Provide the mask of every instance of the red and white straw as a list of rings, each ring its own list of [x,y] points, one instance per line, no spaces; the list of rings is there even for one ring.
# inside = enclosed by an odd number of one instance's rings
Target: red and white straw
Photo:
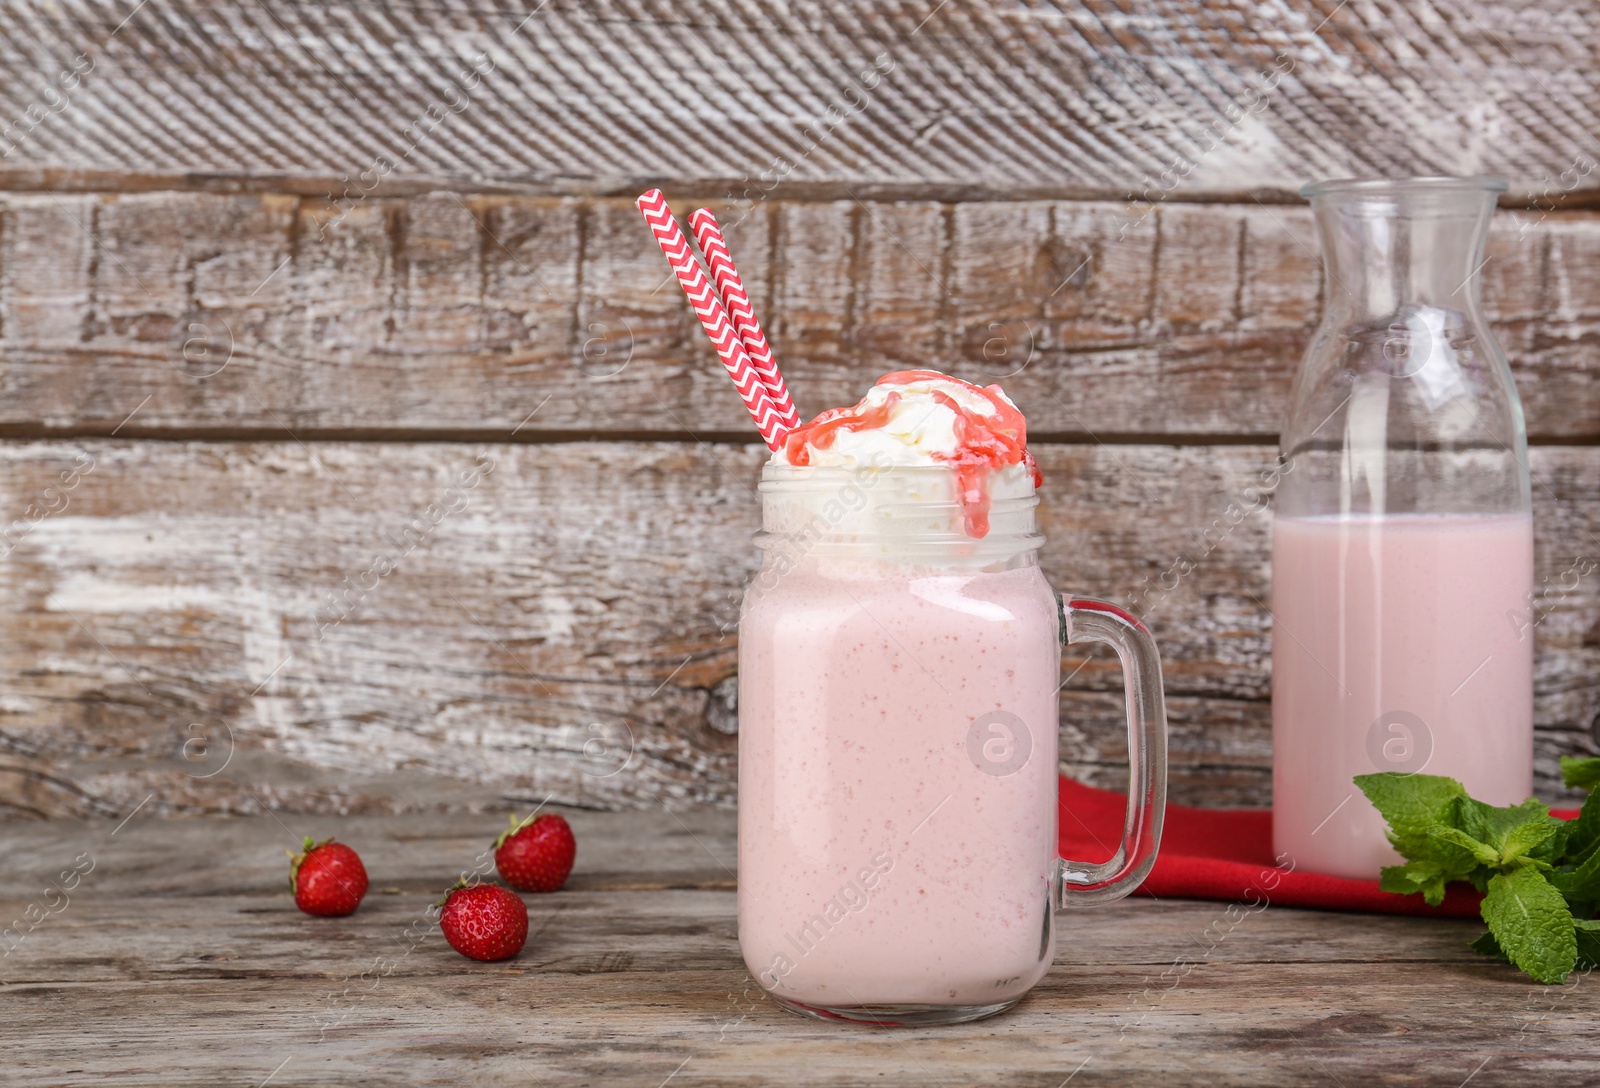
[[[777,451],[782,439],[793,427],[774,402],[763,375],[757,370],[741,337],[731,321],[717,290],[707,276],[688,241],[672,214],[660,190],[654,188],[638,197],[637,203],[701,323],[740,394],[768,447]]]
[[[710,209],[702,208],[690,213],[689,223],[733,324],[786,427],[791,430],[799,426],[801,421],[741,279],[732,259],[718,223]]]

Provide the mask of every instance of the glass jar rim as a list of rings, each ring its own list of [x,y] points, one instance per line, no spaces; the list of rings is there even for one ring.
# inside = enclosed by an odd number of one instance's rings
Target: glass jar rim
[[[869,463],[854,467],[766,465],[758,488],[763,504],[763,527],[754,540],[764,550],[800,543],[808,553],[811,549],[853,555],[876,554],[888,556],[933,553],[958,556],[963,559],[1006,557],[1037,548],[1043,539],[1034,518],[1039,499],[1031,477],[1012,478],[1012,490],[991,494],[982,514],[989,522],[989,532],[977,538],[968,534],[970,509],[962,500],[958,476],[952,466]]]
[[[1509,185],[1506,179],[1489,175],[1454,176],[1442,175],[1428,175],[1398,178],[1368,177],[1353,177],[1325,180],[1308,183],[1300,188],[1299,195],[1308,199],[1335,193],[1356,193],[1431,192],[1455,190],[1466,190],[1498,193],[1508,191]]]
[[[763,500],[841,498],[845,490],[871,491],[886,483],[912,487],[912,493],[880,493],[880,500],[905,510],[960,514],[965,508],[958,495],[958,477],[953,466],[944,464],[920,465],[868,462],[853,466],[794,466],[769,463],[764,468],[756,489]],[[1040,500],[1030,479],[1026,494],[991,494],[987,507],[994,513],[1012,512],[1035,508]],[[1022,465],[1005,466],[1008,473],[1026,471]]]

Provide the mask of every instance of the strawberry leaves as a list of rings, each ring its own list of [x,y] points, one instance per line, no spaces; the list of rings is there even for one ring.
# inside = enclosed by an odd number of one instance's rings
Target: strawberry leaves
[[[1516,806],[1489,806],[1470,797],[1458,781],[1441,776],[1389,774],[1359,775],[1354,781],[1389,823],[1388,838],[1407,863],[1382,869],[1380,888],[1402,894],[1421,893],[1428,904],[1439,905],[1450,882],[1464,879],[1486,894],[1479,911],[1490,930],[1471,944],[1475,950],[1510,962],[1541,983],[1562,983],[1576,967],[1600,966],[1600,919],[1592,919],[1600,900],[1600,802],[1592,792],[1577,820],[1567,822],[1551,816],[1547,807],[1533,797]],[[1569,785],[1590,788],[1600,784],[1600,759],[1562,759],[1563,776]]]

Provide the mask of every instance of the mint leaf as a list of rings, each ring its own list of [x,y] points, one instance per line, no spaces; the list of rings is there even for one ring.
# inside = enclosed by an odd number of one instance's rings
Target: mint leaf
[[[1600,967],[1600,920],[1575,920],[1574,924],[1578,956],[1575,966],[1587,970]]]
[[[1600,792],[1591,792],[1584,804],[1577,819],[1569,822],[1570,830],[1564,847],[1570,861],[1581,861],[1595,850],[1596,845],[1600,842]]]
[[[1493,808],[1467,796],[1463,796],[1452,804],[1442,822],[1448,825],[1457,827],[1479,842],[1490,844],[1496,837],[1491,829],[1487,813]]]
[[[1527,858],[1554,865],[1568,854],[1568,844],[1576,827],[1576,820],[1555,820],[1559,825],[1547,840],[1528,851]]]
[[[1487,866],[1497,866],[1500,861],[1500,853],[1494,847],[1479,841],[1464,831],[1437,823],[1427,832],[1431,838],[1456,846],[1470,854],[1478,863]]]
[[[1526,867],[1493,876],[1489,881],[1487,895],[1481,906],[1482,915],[1498,945],[1512,962],[1536,980],[1545,983],[1562,983],[1574,968],[1578,954],[1574,922],[1570,910],[1561,895],[1537,869]]]
[[[1494,938],[1492,933],[1487,931],[1471,943],[1469,947],[1478,952],[1495,957],[1506,963],[1511,962]]]
[[[1600,757],[1592,757],[1580,758],[1564,756],[1559,760],[1564,784],[1568,787],[1592,790],[1600,783]]]
[[[1467,800],[1466,792],[1458,781],[1446,777],[1426,775],[1402,775],[1388,772],[1355,776],[1354,781],[1389,824],[1388,838],[1400,854],[1410,860],[1430,860],[1439,863],[1443,871],[1450,874],[1464,874],[1476,866],[1477,861],[1472,852],[1429,836],[1429,830],[1438,825],[1458,826],[1454,813],[1457,802]]]
[[[1489,861],[1475,851],[1475,856],[1487,866],[1504,868],[1516,864],[1534,864],[1547,868],[1557,856],[1570,831],[1567,823],[1550,815],[1548,807],[1533,797],[1515,806],[1491,806],[1470,798],[1457,800],[1443,822],[1459,828],[1469,837],[1492,848],[1498,857]]]
[[[1547,878],[1554,887],[1569,900],[1584,901],[1600,899],[1600,852],[1592,854],[1582,863],[1570,871],[1559,870],[1548,873]]]
[[[1513,828],[1506,834],[1501,845],[1499,861],[1501,865],[1508,865],[1521,861],[1541,863],[1539,859],[1531,856],[1533,851],[1542,846],[1561,832],[1563,822],[1547,816],[1539,820],[1529,822]]]
[[[1549,808],[1535,798],[1529,798],[1515,806],[1493,806],[1471,799],[1466,802],[1482,820],[1483,834],[1474,834],[1482,841],[1499,848],[1503,847],[1507,834],[1528,823],[1550,822],[1552,826],[1559,826],[1559,822],[1549,815]],[[1459,826],[1471,830],[1468,820],[1464,820]]]
[[[1402,866],[1384,867],[1381,872],[1380,890],[1400,894],[1414,894],[1420,891],[1429,905],[1437,906],[1444,900],[1446,885],[1442,866],[1435,862],[1423,860],[1409,862]]]

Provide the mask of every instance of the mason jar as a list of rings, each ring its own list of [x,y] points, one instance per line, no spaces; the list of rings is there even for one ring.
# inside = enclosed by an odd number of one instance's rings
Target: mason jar
[[[739,940],[751,976],[781,1005],[803,1014],[884,1025],[921,1025],[972,1020],[1008,1009],[1044,976],[1054,959],[1056,908],[1117,900],[1137,887],[1155,861],[1165,800],[1165,722],[1158,651],[1137,620],[1107,603],[1056,595],[1040,570],[1032,469],[1017,465],[993,473],[987,531],[978,538],[949,468],[868,464],[853,469],[767,465],[761,482],[763,563],[747,590],[739,628]],[[1065,861],[1057,855],[1058,701],[1062,644],[1108,642],[1123,661],[1128,705],[1130,796],[1125,834],[1113,858],[1099,865]]]

